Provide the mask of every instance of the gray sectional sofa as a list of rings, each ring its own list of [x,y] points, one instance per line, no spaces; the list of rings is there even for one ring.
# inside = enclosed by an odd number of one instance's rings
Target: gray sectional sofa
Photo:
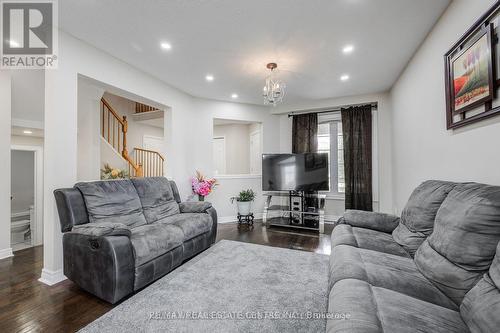
[[[54,190],[63,238],[64,275],[87,291],[104,300],[114,303],[163,276],[188,259],[209,247],[215,242],[217,230],[217,213],[209,202],[181,202],[175,183],[163,177],[123,180],[85,182],[77,184],[72,188]]]
[[[473,332],[500,332],[500,187],[474,183],[454,183],[438,181],[427,181],[420,185],[412,194],[400,218],[386,214],[348,210],[332,232],[332,250],[330,260],[329,293],[328,312],[346,315],[348,320],[328,319],[327,332]]]

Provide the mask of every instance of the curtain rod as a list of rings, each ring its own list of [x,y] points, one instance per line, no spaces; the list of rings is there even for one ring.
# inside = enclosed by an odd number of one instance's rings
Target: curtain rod
[[[340,109],[351,107],[369,105],[373,108],[371,109],[377,110],[378,108],[378,104],[379,103],[375,102],[364,103],[345,105],[329,108],[320,108],[307,110],[297,111],[293,111],[289,113],[288,112],[288,117],[293,117],[291,116],[297,115],[313,113],[321,114],[324,113],[329,113],[338,112],[342,110]]]

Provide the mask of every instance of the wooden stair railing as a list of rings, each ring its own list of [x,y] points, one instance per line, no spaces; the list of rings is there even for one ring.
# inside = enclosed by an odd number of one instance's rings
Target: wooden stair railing
[[[134,148],[134,162],[139,165],[143,165],[143,173],[145,177],[160,177],[164,175],[164,157],[159,153],[155,151],[139,148]]]
[[[129,174],[133,177],[143,177],[144,175],[142,165],[135,163],[129,155],[127,148],[127,138],[128,124],[126,116],[120,117],[104,98],[101,98],[101,135],[129,164]]]
[[[158,111],[159,109],[142,103],[136,102],[135,109],[135,113],[141,113],[153,111]]]

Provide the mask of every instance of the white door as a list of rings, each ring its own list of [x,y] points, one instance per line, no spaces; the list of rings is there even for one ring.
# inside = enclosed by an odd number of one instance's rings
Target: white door
[[[213,140],[213,152],[214,170],[214,174],[216,175],[221,174],[225,174],[226,173],[225,138],[226,137],[214,137]]]
[[[150,150],[158,152],[163,156],[164,152],[164,139],[163,137],[159,137],[147,135],[144,135],[143,140],[143,149]]]
[[[262,155],[261,142],[261,131],[255,131],[250,134],[250,174],[261,174]]]

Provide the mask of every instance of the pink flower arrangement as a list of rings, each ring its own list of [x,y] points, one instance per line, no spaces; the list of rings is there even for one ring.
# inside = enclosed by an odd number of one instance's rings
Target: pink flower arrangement
[[[211,193],[213,189],[217,184],[217,183],[215,178],[211,178],[207,179],[198,171],[196,171],[196,176],[191,179],[192,188],[193,192],[199,196],[201,201],[206,196]]]

